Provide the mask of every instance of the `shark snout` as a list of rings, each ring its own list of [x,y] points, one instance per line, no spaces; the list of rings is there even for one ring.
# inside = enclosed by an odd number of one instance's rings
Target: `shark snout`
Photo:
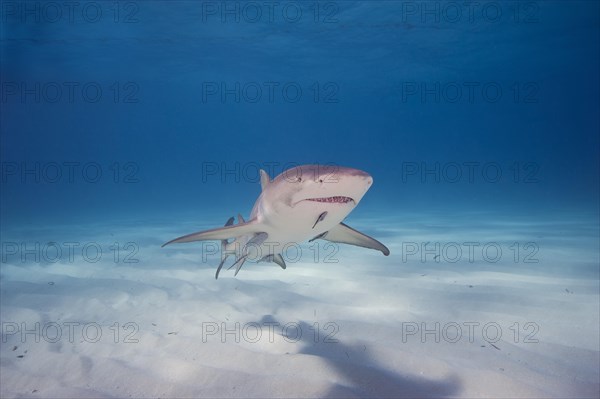
[[[366,174],[363,178],[364,189],[365,193],[370,189],[373,183],[373,179],[370,175]]]
[[[357,203],[370,188],[373,183],[373,177],[368,173],[361,170],[348,168],[344,168],[339,171],[340,180],[339,178],[340,185],[347,194],[346,195],[352,198]]]
[[[355,169],[348,169],[344,171],[344,175],[349,179],[351,179],[359,183],[364,185],[367,190],[373,183],[373,179],[370,174],[361,170]]]

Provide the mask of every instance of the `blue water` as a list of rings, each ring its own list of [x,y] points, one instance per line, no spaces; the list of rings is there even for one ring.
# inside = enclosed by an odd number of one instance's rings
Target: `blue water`
[[[456,11],[436,2],[429,15],[419,2],[339,2],[322,4],[317,23],[313,3],[293,3],[289,8],[261,9],[263,19],[253,23],[253,10],[237,3],[240,13],[226,14],[218,3],[152,1],[119,4],[120,22],[114,22],[117,5],[101,2],[96,5],[103,15],[94,23],[93,9],[60,10],[64,18],[54,23],[54,9],[20,3],[6,2],[2,23],[2,161],[11,165],[3,167],[2,224],[123,217],[135,219],[161,218],[177,212],[228,209],[248,213],[256,194],[256,166],[272,165],[278,174],[289,164],[330,163],[364,169],[373,175],[376,183],[357,212],[393,213],[399,210],[507,210],[519,212],[589,212],[597,221],[598,181],[598,2],[497,3],[493,8]],[[238,174],[202,176],[205,164],[218,165],[219,173],[239,167]],[[62,179],[52,184],[56,171],[51,162],[59,163]],[[304,10],[297,23],[291,11]],[[103,176],[90,184],[99,168]],[[79,162],[72,169],[63,162]],[[500,18],[491,12],[500,6]],[[41,175],[24,174],[28,168]],[[420,176],[426,168],[433,173]]]
[[[273,177],[290,167],[305,164],[339,165],[361,169],[373,175],[374,185],[348,218],[393,250],[388,265],[407,263],[399,258],[407,251],[402,237],[421,243],[429,240],[499,242],[510,257],[513,242],[524,252],[532,242],[542,263],[519,265],[519,271],[539,276],[559,274],[598,281],[600,126],[600,3],[595,1],[482,2],[472,8],[461,3],[396,1],[268,2],[135,1],[78,3],[73,10],[59,2],[1,1],[1,8],[1,183],[0,200],[3,264],[48,264],[28,256],[24,261],[5,243],[100,240],[109,246],[114,233],[122,246],[129,242],[154,248],[176,236],[220,225],[238,212],[247,217],[260,190],[258,169],[268,169]],[[140,268],[152,273],[152,252],[139,251]],[[162,259],[168,269],[182,260]],[[219,260],[212,260],[201,268],[213,270]],[[194,247],[179,249],[193,258]],[[427,264],[427,273],[435,272],[436,263]],[[368,252],[378,263],[382,254]],[[392,274],[403,273],[404,268],[393,268]]]

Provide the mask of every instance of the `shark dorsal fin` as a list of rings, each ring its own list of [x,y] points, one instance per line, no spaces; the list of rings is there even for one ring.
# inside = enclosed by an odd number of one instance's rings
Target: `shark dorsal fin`
[[[270,177],[267,172],[261,169],[260,172],[261,190],[264,191],[271,181]]]

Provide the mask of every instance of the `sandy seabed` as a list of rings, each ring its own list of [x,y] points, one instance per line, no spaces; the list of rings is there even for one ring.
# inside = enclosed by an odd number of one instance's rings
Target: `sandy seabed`
[[[284,271],[274,264],[246,264],[236,278],[231,270],[223,270],[218,281],[213,278],[220,255],[211,253],[213,247],[195,243],[160,248],[160,244],[179,235],[209,227],[185,223],[128,224],[40,229],[33,226],[4,230],[0,275],[2,338],[0,357],[0,394],[3,398],[18,397],[447,397],[575,398],[600,396],[600,319],[598,227],[593,218],[565,218],[547,221],[498,219],[481,223],[476,215],[458,220],[414,216],[398,221],[377,218],[349,219],[349,224],[382,240],[393,252],[388,258],[375,251],[344,245],[336,247],[302,245],[299,261],[292,248],[287,254],[288,266]]]

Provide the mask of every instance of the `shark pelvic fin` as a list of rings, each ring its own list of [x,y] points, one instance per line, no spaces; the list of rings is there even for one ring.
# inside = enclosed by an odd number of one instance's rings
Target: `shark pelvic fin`
[[[287,268],[286,267],[284,259],[283,261],[283,256],[280,255],[282,254],[277,254],[273,255],[266,255],[262,257],[259,261],[260,262],[274,262],[278,264],[283,269]]]
[[[224,264],[229,254],[225,253],[225,249],[227,244],[227,239],[221,240],[222,259],[218,267],[215,275],[215,279],[219,279],[218,278],[220,271]],[[230,217],[226,223],[225,222],[225,227],[230,226],[234,223],[234,217]]]
[[[215,278],[216,279],[218,279],[219,274],[228,256],[229,255],[224,255],[216,271]]]
[[[267,239],[268,235],[266,232],[260,232],[247,242],[243,249],[244,254],[237,259],[231,266],[229,266],[228,270],[236,266],[236,270],[234,276],[236,276],[240,270],[246,260],[248,256],[248,252],[247,251],[249,246],[259,246]],[[227,255],[225,255],[218,268],[215,277],[218,278],[218,275],[226,259]]]
[[[253,238],[248,241],[244,247],[244,251],[248,250],[248,246],[260,246],[268,237],[268,233],[264,232],[263,232],[256,234]]]
[[[281,254],[277,254],[273,255],[273,261],[279,265],[282,269],[286,269],[286,264]]]
[[[279,265],[282,269],[286,269],[286,265],[284,260],[281,254],[274,254],[276,255],[270,254],[272,255],[267,255],[260,259],[259,262],[273,262]]]
[[[236,270],[234,274],[234,276],[237,276],[238,273],[246,260],[247,256],[248,255],[243,255],[245,256],[240,257],[233,265],[228,268],[230,269],[237,265]]]

